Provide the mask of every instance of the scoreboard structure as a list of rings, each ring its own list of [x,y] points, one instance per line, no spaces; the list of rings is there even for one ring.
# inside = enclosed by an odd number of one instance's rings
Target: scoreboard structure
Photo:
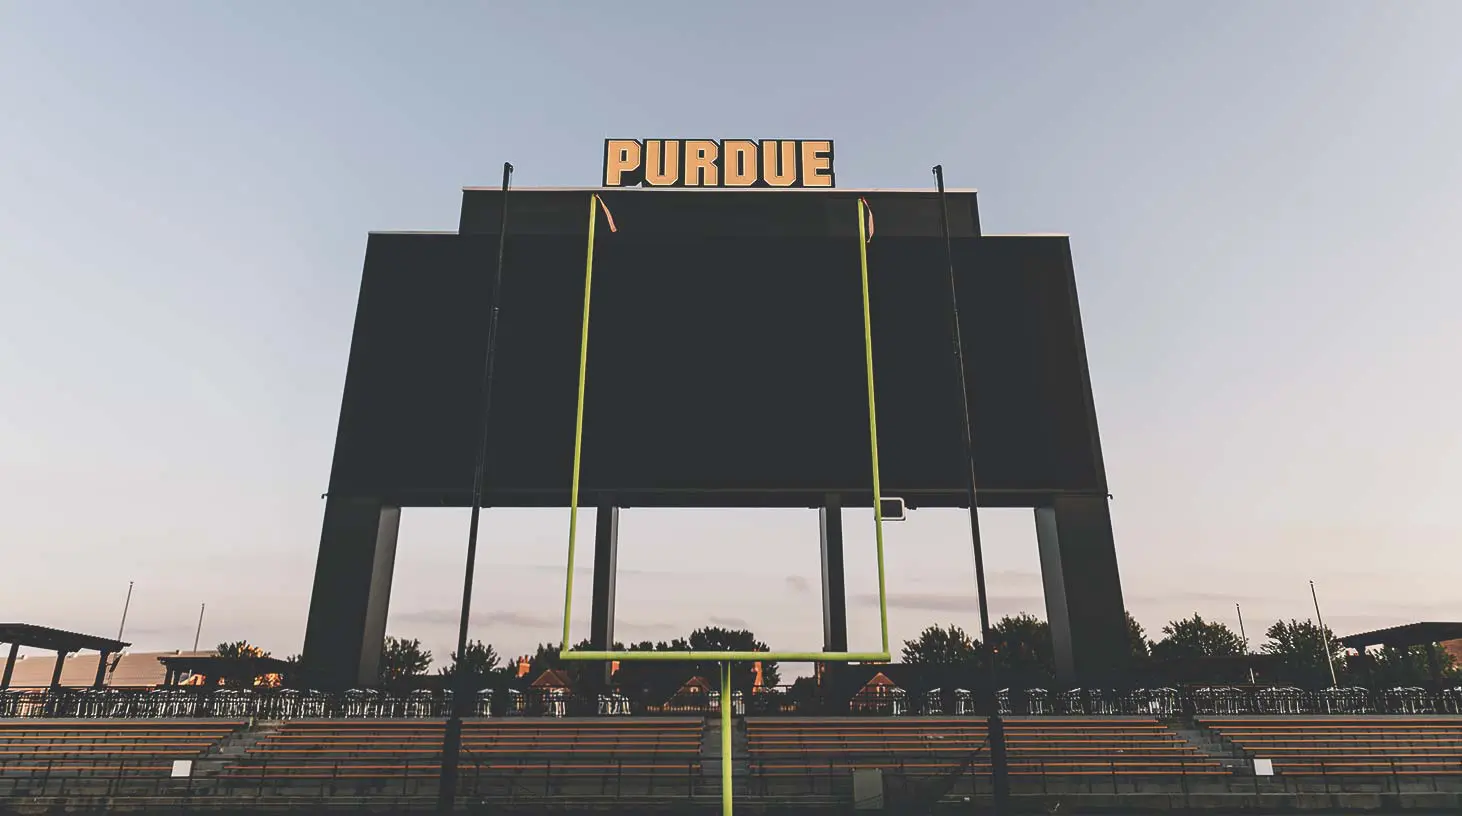
[[[877,380],[875,440],[882,496],[902,499],[909,509],[969,506],[939,195],[932,190],[852,190],[821,186],[644,185],[642,167],[620,174],[621,187],[513,189],[510,197],[482,507],[595,507],[590,648],[611,648],[619,513],[640,507],[807,508],[820,514],[825,652],[848,652],[841,511],[873,504],[875,477],[869,454],[871,371]],[[368,240],[305,642],[304,668],[316,688],[344,688],[374,681],[383,641],[401,508],[469,506],[482,414],[481,380],[504,200],[500,189],[467,188],[456,232],[372,233]],[[1060,678],[1088,687],[1123,682],[1128,658],[1127,630],[1069,240],[1056,235],[983,235],[974,190],[946,194],[966,361],[979,506],[1032,508]],[[613,214],[614,232],[601,228],[592,245],[592,335],[585,346],[586,214],[597,196]],[[823,167],[820,143],[790,142],[785,155]],[[606,161],[634,159],[606,142]],[[702,182],[707,147],[693,145]],[[860,252],[866,255],[866,292],[860,284]],[[484,546],[495,545],[491,523],[484,526]]]

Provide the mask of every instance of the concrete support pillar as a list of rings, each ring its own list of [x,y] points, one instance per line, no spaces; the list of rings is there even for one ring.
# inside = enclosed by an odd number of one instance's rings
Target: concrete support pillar
[[[50,684],[50,688],[56,688],[60,686],[62,674],[66,658],[68,653],[64,651],[58,651],[53,673]]]
[[[596,650],[611,650],[614,646],[615,597],[617,581],[617,544],[620,509],[607,503],[599,506],[596,513],[591,605],[590,648]],[[612,680],[612,665],[607,662],[603,666],[603,679],[606,685]],[[573,644],[564,644],[565,649]]]
[[[331,497],[327,499],[302,659],[302,669],[310,688],[335,691],[375,685],[384,639],[401,509],[373,499]]]
[[[1131,662],[1127,627],[1107,497],[1103,496],[1058,496],[1050,506],[1034,509],[1048,618],[1050,622],[1058,681],[1069,687],[1109,688],[1126,686]]]
[[[12,679],[14,667],[18,657],[19,643],[12,643],[3,670],[3,675],[0,675],[0,689],[9,687]]]
[[[98,664],[93,684],[93,688],[102,688],[105,683],[105,679],[108,663],[111,653],[107,651],[102,651],[99,655]]]
[[[819,510],[824,642],[824,652],[848,652],[848,634],[842,515],[840,497],[832,494],[825,497],[824,504]]]

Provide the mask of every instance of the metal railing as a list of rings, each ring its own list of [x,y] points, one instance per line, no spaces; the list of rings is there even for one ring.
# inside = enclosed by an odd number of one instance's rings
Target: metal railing
[[[92,762],[92,768],[80,768],[75,760],[0,760],[0,799],[67,797],[137,798],[185,797],[200,804],[208,800],[242,802],[253,799],[350,797],[378,802],[405,801],[435,795],[440,769],[435,759],[415,759],[388,770],[377,764],[367,774],[351,764],[319,765],[306,774],[253,761],[231,762],[224,770],[173,779],[170,759],[154,759]],[[1421,771],[1394,759],[1360,771],[1354,762],[1315,759],[1304,772],[1282,770],[1274,777],[1258,777],[1245,770],[1215,774],[1181,766],[1165,771],[1126,771],[1119,760],[1089,763],[1078,771],[1063,769],[1057,761],[1024,762],[1012,768],[1012,790],[1017,793],[1056,794],[1158,792],[1310,793],[1462,791],[1462,759]],[[704,775],[700,761],[661,762],[649,773],[633,760],[607,761],[591,766],[582,761],[546,762],[515,770],[498,768],[464,755],[459,793],[466,801],[541,802],[558,798],[615,800],[692,800],[716,795],[715,774]],[[789,800],[845,796],[851,792],[851,772],[845,763],[830,762],[824,767],[799,766],[795,773],[752,758],[746,770],[736,774],[750,798]],[[947,768],[894,761],[869,764],[882,768],[892,798],[942,784],[956,796],[990,794],[990,770],[985,764],[962,765],[951,758]]]
[[[452,707],[452,691],[420,690],[402,694],[373,690],[353,690],[338,694],[283,689],[173,688],[145,690],[113,689],[0,690],[0,718],[221,718],[279,720],[352,718],[361,719],[442,719]],[[1462,714],[1462,687],[1434,692],[1418,688],[1369,689],[1343,688],[1312,690],[1278,687],[1204,686],[1200,687],[1123,690],[1002,689],[997,696],[1001,714],[1023,716],[1076,716],[1109,715],[1171,717],[1181,716],[1339,714]],[[798,687],[776,687],[733,696],[733,713],[739,716],[983,716],[973,692],[963,688],[911,690],[882,686],[847,696],[834,696]],[[720,712],[717,692],[680,694],[655,702],[619,692],[586,694],[566,690],[500,687],[479,690],[468,709],[476,717],[607,717],[652,715],[709,716]]]
[[[223,769],[173,778],[171,758],[151,758],[126,760],[0,760],[0,799],[23,797],[158,797],[179,796],[241,800],[260,797],[333,797],[342,795],[386,800],[435,795],[439,781],[439,758],[373,760],[368,767],[344,761],[307,767],[249,759],[228,761]],[[704,787],[700,761],[657,761],[652,773],[633,760],[606,760],[595,763],[582,760],[548,761],[515,769],[494,768],[465,751],[461,760],[459,793],[463,798],[534,801],[563,796],[599,795],[616,799],[629,797],[692,798]]]

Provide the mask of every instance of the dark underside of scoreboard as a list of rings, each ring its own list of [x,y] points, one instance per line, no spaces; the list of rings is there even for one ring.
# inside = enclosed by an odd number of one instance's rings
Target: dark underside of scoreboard
[[[490,506],[567,506],[572,474],[591,194],[600,191],[619,231],[600,220],[595,243],[585,389],[581,505],[819,507],[834,493],[848,506],[868,503],[873,469],[856,199],[865,197],[873,213],[873,239],[866,243],[881,490],[917,506],[963,506],[967,482],[951,331],[948,261],[940,232],[938,199],[927,192],[634,190],[510,192],[498,344],[490,412],[485,503]],[[369,238],[330,487],[331,494],[377,498],[402,507],[468,505],[483,410],[481,387],[502,201],[499,191],[468,190],[459,234],[378,233]],[[980,237],[974,194],[950,195],[952,244],[967,359],[981,506],[1040,506],[1061,493],[1106,493],[1068,241],[1065,237]]]

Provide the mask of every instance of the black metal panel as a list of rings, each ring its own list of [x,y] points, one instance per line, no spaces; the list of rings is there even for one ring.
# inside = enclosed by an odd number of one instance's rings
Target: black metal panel
[[[817,237],[856,238],[858,227],[856,212],[858,198],[864,198],[872,211],[875,236],[938,238],[941,234],[939,199],[935,192],[831,190],[695,190],[637,189],[594,190],[530,189],[511,191],[510,235],[587,236],[590,195],[599,195],[625,233],[646,236]],[[497,189],[472,189],[464,191],[459,231],[463,235],[496,235],[501,225],[502,192]],[[952,237],[963,238],[979,236],[977,198],[973,192],[948,193]]]
[[[872,496],[857,240],[824,238],[637,235],[626,228],[597,238],[582,469],[583,505],[613,493],[619,506],[821,506],[825,493],[839,494],[846,505],[867,505]],[[377,234],[370,239],[330,490],[335,495],[372,496],[405,506],[467,504],[478,409],[477,378],[484,346],[496,236]],[[1106,494],[1077,315],[1069,243],[1062,237],[957,239],[955,251],[968,359],[982,506],[1037,506],[1062,493]],[[500,506],[563,506],[568,503],[582,313],[585,248],[582,237],[515,234],[508,242],[485,503]],[[942,241],[879,235],[868,245],[883,488],[914,506],[959,506],[965,502]]]

